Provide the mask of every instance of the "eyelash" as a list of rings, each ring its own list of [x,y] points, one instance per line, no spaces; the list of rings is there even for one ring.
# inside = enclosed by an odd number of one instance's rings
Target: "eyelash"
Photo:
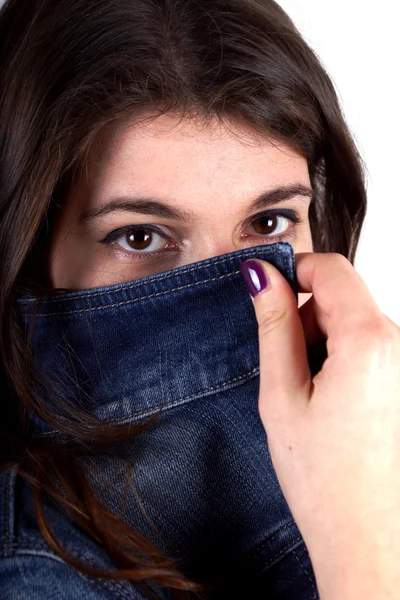
[[[291,232],[275,236],[264,236],[273,243],[279,241],[286,241],[295,237],[295,229],[298,224],[303,222],[292,209],[273,209],[260,213],[251,218],[251,223],[265,217],[278,216],[283,217],[291,221],[294,227]],[[164,231],[153,225],[141,224],[127,226],[117,229],[109,233],[100,243],[109,246],[115,243],[125,235],[140,230],[152,231],[167,241],[171,241]],[[141,260],[151,257],[159,257],[167,252],[171,252],[171,250],[163,250],[155,252],[135,251],[136,250],[128,251],[121,247],[120,251],[129,256]],[[262,238],[264,234],[257,234]]]

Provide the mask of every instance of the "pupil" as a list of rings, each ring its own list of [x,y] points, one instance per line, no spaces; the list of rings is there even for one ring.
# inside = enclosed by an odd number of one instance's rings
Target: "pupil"
[[[144,249],[148,246],[148,242],[151,238],[151,234],[147,233],[145,229],[141,229],[143,230],[138,230],[131,232],[127,234],[127,241],[130,246],[134,249],[138,250],[139,249]]]
[[[265,234],[269,234],[273,233],[276,228],[276,222],[274,221],[278,218],[275,216],[264,216],[266,217],[261,217],[255,221],[257,222],[261,225],[259,226],[255,225],[254,228],[260,233]]]

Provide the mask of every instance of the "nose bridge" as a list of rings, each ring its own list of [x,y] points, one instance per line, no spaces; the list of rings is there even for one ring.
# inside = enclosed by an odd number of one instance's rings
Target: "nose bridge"
[[[225,254],[227,254],[239,249],[239,248],[234,246],[233,242],[229,243],[216,242],[212,244],[201,244],[197,247],[193,247],[193,252],[190,253],[190,262],[196,262],[211,258]]]
[[[238,242],[233,233],[229,228],[226,223],[221,223],[221,227],[215,227],[209,228],[200,232],[192,238],[188,252],[191,262],[195,262],[232,252],[240,249],[241,247]]]

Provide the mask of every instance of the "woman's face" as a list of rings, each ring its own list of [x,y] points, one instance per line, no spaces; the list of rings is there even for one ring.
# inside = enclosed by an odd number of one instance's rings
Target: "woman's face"
[[[296,252],[313,252],[308,212],[312,191],[306,159],[289,147],[258,136],[244,126],[230,124],[230,132],[216,121],[211,124],[192,120],[180,121],[171,112],[144,124],[126,123],[105,134],[89,155],[87,166],[75,181],[56,224],[51,243],[51,279],[54,287],[77,290],[122,283],[244,248],[280,241],[288,241]],[[281,199],[267,196],[273,191],[288,186],[301,189]],[[299,294],[300,307],[312,294]]]

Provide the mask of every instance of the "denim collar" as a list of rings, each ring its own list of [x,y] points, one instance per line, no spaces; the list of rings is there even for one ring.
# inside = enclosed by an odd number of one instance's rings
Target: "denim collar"
[[[116,423],[132,423],[154,413],[239,385],[259,375],[258,327],[253,304],[239,269],[242,262],[250,258],[260,258],[273,264],[288,281],[297,299],[298,295],[293,247],[285,241],[232,252],[118,285],[54,295],[43,300],[24,298],[17,301],[27,327],[31,327],[32,343],[37,367],[55,383],[57,391],[70,402],[75,402],[100,419]],[[34,426],[38,434],[46,435],[58,433],[34,416]],[[42,401],[49,401],[42,394]]]

